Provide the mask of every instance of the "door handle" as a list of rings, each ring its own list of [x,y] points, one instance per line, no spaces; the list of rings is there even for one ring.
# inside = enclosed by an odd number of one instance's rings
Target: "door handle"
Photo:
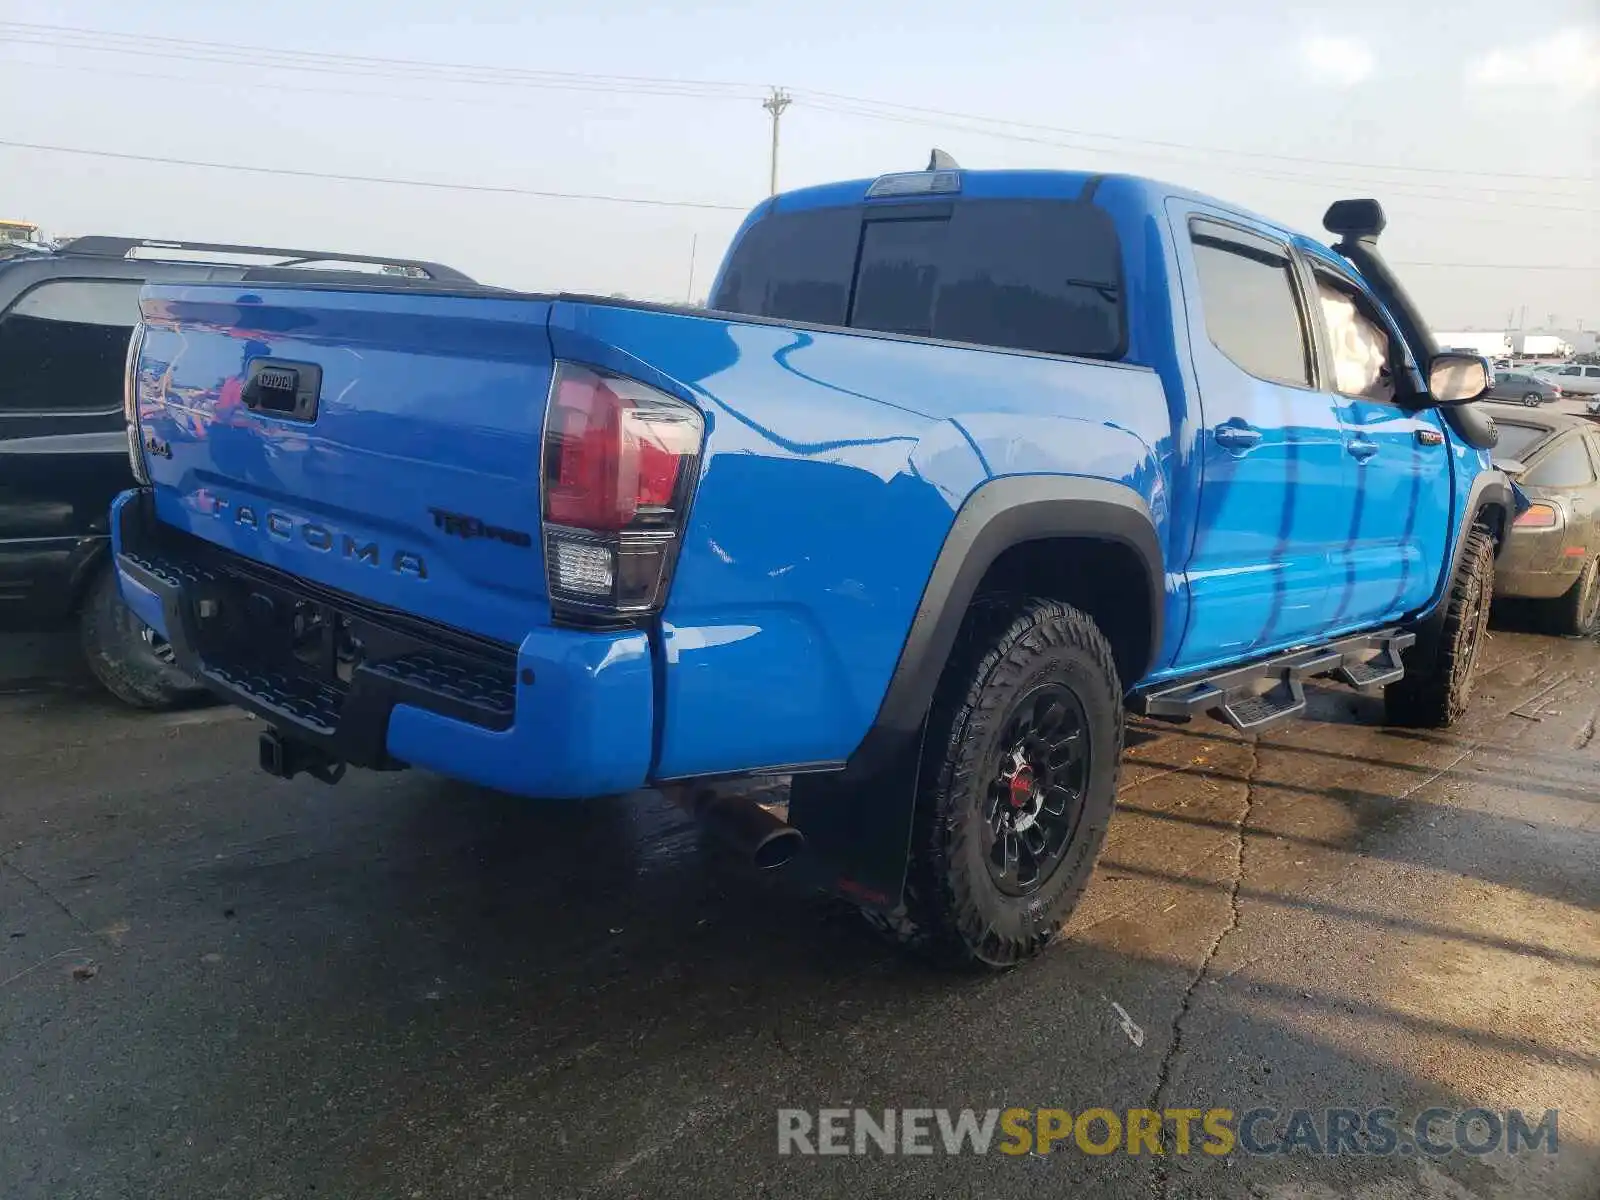
[[[1357,437],[1347,443],[1347,452],[1360,463],[1364,463],[1377,454],[1379,448],[1376,442],[1364,437]]]
[[[1237,417],[1214,428],[1214,437],[1218,445],[1231,453],[1243,454],[1261,443],[1263,434],[1260,430],[1248,425]]]

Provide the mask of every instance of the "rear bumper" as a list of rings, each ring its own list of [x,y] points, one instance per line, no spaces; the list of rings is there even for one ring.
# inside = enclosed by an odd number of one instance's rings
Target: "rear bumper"
[[[119,495],[112,508],[113,541],[121,590],[131,610],[170,641],[179,665],[223,698],[262,717],[285,736],[314,746],[331,759],[363,767],[421,766],[458,779],[529,796],[572,798],[631,790],[647,781],[653,749],[654,679],[648,636],[641,631],[597,632],[536,628],[515,648],[411,617],[276,571],[157,522],[146,488]],[[311,618],[323,634],[294,635],[293,623]]]
[[[1533,599],[1556,598],[1568,591],[1587,566],[1590,555],[1583,545],[1584,528],[1572,525],[1562,505],[1556,504],[1559,523],[1553,527],[1515,527],[1510,530],[1496,567],[1494,592],[1503,597]],[[1551,504],[1549,500],[1540,499],[1540,503]]]

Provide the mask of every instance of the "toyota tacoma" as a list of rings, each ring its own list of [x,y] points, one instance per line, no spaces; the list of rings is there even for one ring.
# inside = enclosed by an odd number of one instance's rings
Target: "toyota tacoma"
[[[1465,707],[1514,492],[1488,461],[1494,425],[1474,403],[1490,384],[1480,358],[1442,352],[1376,246],[1385,218],[1374,200],[1339,201],[1327,214],[1331,246],[1237,207],[1150,179],[1068,172],[967,171],[937,153],[929,170],[796,190],[759,204],[736,234],[705,309],[451,284],[164,283],[147,286],[126,395],[137,487],[115,501],[113,530],[124,595],[199,681],[264,719],[261,764],[280,776],[416,766],[511,793],[570,799],[661,786],[774,864],[791,853],[892,935],[949,961],[1005,968],[1045,947],[1085,887],[1113,812],[1126,709],[1177,722],[1208,712],[1250,731],[1302,712],[1309,677],[1383,692],[1391,722],[1444,727]],[[761,774],[793,777],[783,817],[717,784]]]

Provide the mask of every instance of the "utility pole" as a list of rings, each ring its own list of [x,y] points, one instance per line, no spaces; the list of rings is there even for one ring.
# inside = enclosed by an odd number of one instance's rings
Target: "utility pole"
[[[769,194],[776,195],[778,188],[778,160],[780,121],[782,115],[792,102],[792,98],[783,88],[773,87],[770,95],[763,103],[762,107],[771,114],[770,185]]]
[[[686,299],[687,303],[693,303],[694,278],[697,252],[698,235],[696,231],[692,238],[688,275],[688,285]]]

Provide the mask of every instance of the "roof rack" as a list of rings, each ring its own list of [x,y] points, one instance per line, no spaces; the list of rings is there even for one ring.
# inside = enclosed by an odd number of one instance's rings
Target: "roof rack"
[[[408,268],[419,271],[428,279],[437,282],[475,284],[470,277],[448,266],[423,260],[273,247],[131,238],[93,235],[74,238],[61,244],[61,250],[71,254],[123,259],[130,258],[132,251],[142,249],[244,255],[281,258],[289,261],[260,265],[266,267],[296,267],[316,263],[357,263]]]

